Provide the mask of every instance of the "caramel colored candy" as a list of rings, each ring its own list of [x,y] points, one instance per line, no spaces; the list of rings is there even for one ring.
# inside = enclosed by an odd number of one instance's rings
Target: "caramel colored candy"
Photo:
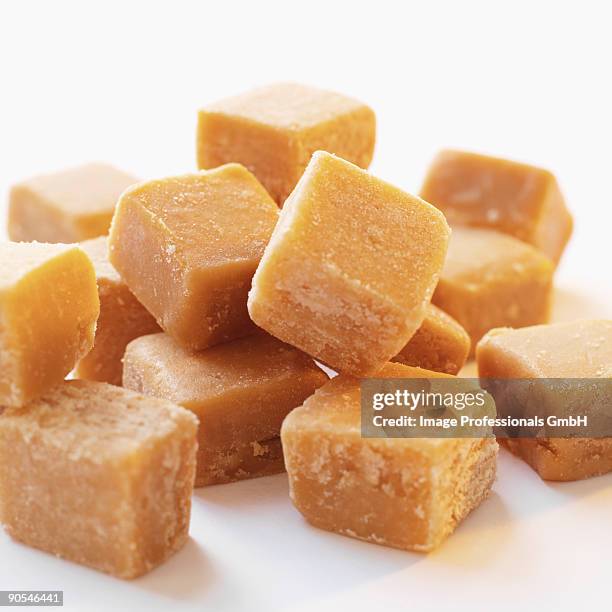
[[[14,186],[10,192],[8,226],[8,233],[11,240],[72,243],[107,234],[118,198],[126,188],[137,182],[136,178],[105,164],[93,163],[53,174],[35,177]]]
[[[521,327],[546,322],[549,317],[552,294],[552,280],[554,269],[552,262],[535,248],[509,236],[490,230],[454,227],[445,264],[432,300],[439,307],[458,321],[470,335],[473,347],[488,330],[502,326]]]
[[[497,444],[493,438],[365,438],[361,436],[360,380],[341,374],[325,385],[284,420],[281,433],[292,501],[310,523],[320,528],[376,543],[403,549],[426,552],[438,546],[487,495],[495,477]],[[383,378],[409,378],[440,377],[437,373],[396,364],[387,364],[376,376]]]
[[[399,352],[422,323],[446,253],[449,230],[442,214],[431,205],[380,180],[348,162],[324,152],[317,152],[282,210],[280,219],[253,280],[253,287],[249,297],[249,312],[254,322],[277,337],[303,350],[336,370],[359,375],[374,373]]]
[[[279,204],[283,203],[294,187],[315,151],[321,149],[335,154],[366,169],[372,158],[375,140],[375,116],[373,111],[362,103],[338,94],[296,84],[280,83],[255,90],[214,104],[200,111],[199,116],[197,148],[198,168],[210,168],[229,162],[240,162],[253,172]]]
[[[0,520],[13,538],[28,545],[123,578],[132,578],[145,573],[162,563],[185,543],[188,533],[195,464],[197,423],[192,414],[169,402],[146,397],[103,383],[84,381],[66,381],[26,407],[7,409],[0,417]]]
[[[480,378],[612,378],[612,320],[586,320],[548,325],[540,325],[516,330],[508,329],[493,329],[478,344],[476,355]],[[565,481],[582,479],[612,471],[612,438],[511,438],[503,441],[511,451],[526,461],[545,480]],[[568,401],[565,397],[559,400]]]
[[[405,346],[392,360],[393,361],[430,370],[456,375],[465,363],[469,353],[471,344],[470,337],[462,326],[450,316],[430,303],[428,307],[426,316],[422,324]]]
[[[196,486],[223,483],[276,473],[285,470],[279,438],[281,423],[287,414],[327,381],[327,377],[307,355],[263,333],[259,333],[196,353],[184,349],[165,334],[148,335],[133,341],[127,347],[124,366],[124,386],[148,395],[164,398],[180,404],[194,412],[200,420],[198,460]]]
[[[99,237],[82,243],[81,247],[92,260],[96,273],[100,302],[100,314],[97,324],[93,349],[77,364],[76,373],[77,378],[101,381],[121,386],[122,382],[122,361],[126,345],[135,338],[160,331],[155,319],[134,296],[109,262],[107,256],[107,237]]]
[[[278,208],[255,177],[239,164],[230,164],[210,171],[142,183],[126,191],[119,201],[109,237],[110,261],[139,301],[154,315],[161,328],[187,347],[200,349],[252,333],[256,329],[248,315],[246,303],[252,277],[278,218]]]
[[[84,252],[75,245],[0,242],[0,260],[2,264],[0,271],[0,405],[21,406],[63,380],[78,360],[90,350],[93,344],[96,321],[99,313],[99,302],[93,266]]]
[[[557,264],[572,232],[573,222],[554,176],[547,170],[507,160],[464,152],[444,151],[434,160],[422,189],[421,196],[442,210],[451,225],[466,225],[497,230],[515,237],[536,247]]]

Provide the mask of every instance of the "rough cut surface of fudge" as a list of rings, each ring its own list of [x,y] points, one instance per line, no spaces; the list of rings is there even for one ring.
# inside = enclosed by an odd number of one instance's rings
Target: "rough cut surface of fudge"
[[[11,189],[9,200],[8,233],[11,240],[20,241],[37,241],[53,243],[73,243],[107,234],[118,198],[125,189],[137,182],[136,178],[109,165],[100,163],[91,163],[52,174],[37,176],[19,183]]]
[[[567,208],[554,175],[547,170],[509,160],[459,151],[442,151],[432,163],[420,196],[442,210],[452,226],[463,225],[493,229],[505,233],[530,244],[542,251],[556,264],[559,260],[572,233],[573,219]]]
[[[134,578],[153,569],[182,547],[188,537],[191,497],[195,473],[197,421],[191,413],[167,401],[149,398],[108,384],[90,381],[65,381],[40,398],[21,408],[7,408],[0,416],[0,521],[13,538],[30,546],[122,578]]]
[[[299,348],[336,370],[357,375],[371,375],[398,354],[422,323],[444,262],[450,231],[441,213],[432,206],[369,174],[353,164],[319,150],[313,157],[307,169],[281,212],[281,216],[254,277],[248,303],[249,313],[256,324],[280,339]]]
[[[408,550],[427,552],[437,547],[473,509],[487,497],[496,473],[497,444],[493,438],[366,438],[361,436],[360,379],[341,374],[323,386],[300,407],[291,412],[283,424],[281,435],[292,500],[297,508],[311,524],[317,527],[371,542]],[[385,366],[376,376],[382,378],[415,378],[438,377],[442,374],[392,363]]]
[[[128,344],[124,362],[124,386],[142,393],[167,399],[182,405],[196,414],[200,422],[198,437],[199,444],[196,486],[225,483],[285,471],[279,436],[281,424],[286,415],[328,380],[312,359],[300,351],[260,332],[254,335],[195,353],[180,346],[166,334],[156,334],[142,337]]]
[[[94,269],[87,255],[76,245],[0,242],[0,260],[2,264],[0,271],[0,405],[19,406],[40,395],[63,380],[79,359],[87,353],[93,345],[96,322],[99,312],[99,301]]]
[[[122,361],[126,345],[135,338],[160,331],[155,319],[135,297],[108,260],[107,250],[107,238],[103,236],[81,243],[81,247],[91,259],[95,269],[100,301],[100,314],[97,323],[93,349],[77,363],[76,376],[82,379],[95,380],[120,386],[122,382]]]
[[[484,379],[511,378],[525,379],[536,378],[547,379],[554,378],[577,379],[612,378],[612,320],[580,320],[572,322],[533,326],[521,329],[493,329],[478,344],[476,355],[478,364],[479,376]],[[612,438],[569,438],[534,437],[504,439],[503,443],[515,454],[525,460],[544,480],[569,481],[591,477],[612,471]],[[579,384],[573,383],[568,394],[561,394],[554,386],[545,396],[549,414],[557,414],[565,410],[572,403],[581,402],[584,406],[584,413],[588,414],[592,401]]]
[[[199,168],[212,168],[228,162],[240,162],[255,174],[276,201],[281,205],[292,191],[315,151],[324,150],[337,155],[363,168],[368,167],[373,155],[375,140],[376,122],[374,112],[363,103],[333,92],[291,83],[277,83],[217,102],[201,110],[199,114],[197,140],[197,159]]]

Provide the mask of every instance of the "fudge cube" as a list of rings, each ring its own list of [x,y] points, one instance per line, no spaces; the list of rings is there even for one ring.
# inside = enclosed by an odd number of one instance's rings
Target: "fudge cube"
[[[92,163],[53,174],[34,177],[16,185],[11,189],[9,199],[8,233],[11,240],[18,241],[37,241],[53,243],[70,243],[88,239],[107,234],[118,198],[126,188],[137,182],[136,178],[108,165],[99,163]]]
[[[335,154],[364,168],[368,167],[373,155],[376,128],[374,111],[362,103],[339,94],[291,83],[280,83],[254,90],[209,106],[199,112],[197,143],[198,168],[211,168],[229,162],[240,162],[253,172],[279,204],[283,203],[294,187],[315,151],[321,149]]]
[[[162,563],[185,543],[188,533],[195,464],[197,421],[191,413],[167,401],[150,398],[104,383],[89,381],[65,381],[43,396],[24,407],[6,409],[0,417],[0,521],[14,539],[66,559],[124,578],[135,578]]]
[[[612,320],[580,320],[567,323],[540,325],[518,329],[493,329],[479,342],[476,353],[479,375],[483,379],[515,378],[520,379],[540,378],[583,379],[612,378]],[[523,437],[503,439],[503,443],[515,454],[523,459],[545,480],[564,481],[583,479],[612,471],[612,438],[578,438]],[[564,387],[563,393],[539,392],[537,404],[544,404],[548,414],[559,414],[566,408],[573,405],[584,406],[582,412],[587,413],[594,403],[582,386],[575,383]]]
[[[392,361],[429,370],[455,375],[460,371],[467,359],[471,345],[470,337],[462,326],[449,315],[432,304],[427,307],[427,313],[423,323],[400,352],[394,357]]]
[[[109,239],[109,259],[134,295],[156,319],[161,328],[187,347],[201,349],[252,333],[256,329],[249,318],[246,303],[251,280],[278,218],[278,208],[255,177],[239,164],[229,164],[214,170],[142,183],[126,191],[119,200]]]
[[[250,316],[256,324],[280,339],[301,349],[334,369],[357,375],[373,373],[401,350],[423,321],[444,260],[450,231],[442,214],[432,206],[376,178],[349,162],[320,151],[314,155],[306,171],[282,210],[280,219],[255,275],[248,303]]]
[[[2,266],[0,273],[0,406],[21,406],[63,380],[79,359],[89,351],[93,344],[96,322],[99,312],[99,301],[93,266],[86,254],[76,245],[0,242],[0,259]]]
[[[551,261],[535,248],[512,237],[490,230],[454,226],[445,264],[432,299],[433,303],[457,320],[470,335],[473,349],[483,335],[492,328],[501,326],[520,327],[547,322],[550,314],[554,267]]]
[[[154,318],[131,292],[108,260],[107,251],[107,238],[103,236],[81,243],[81,246],[93,262],[96,274],[100,301],[100,315],[97,322],[93,349],[77,363],[76,374],[78,378],[105,382],[120,386],[122,382],[122,361],[126,346],[132,340],[141,336],[161,331]]]
[[[427,552],[437,547],[488,494],[496,473],[497,444],[493,438],[366,438],[361,436],[360,384],[358,379],[341,374],[322,387],[300,407],[291,412],[283,423],[281,434],[292,502],[308,521],[317,527],[371,542],[408,550]],[[443,376],[437,373],[393,363],[385,366],[376,376],[382,378],[416,378]]]
[[[199,419],[197,472],[196,486],[225,483],[285,471],[279,435],[281,424],[287,414],[327,381],[327,377],[308,356],[266,334],[261,333],[195,353],[180,346],[166,334],[144,336],[130,343],[126,350],[124,364],[124,386],[143,393],[173,401],[192,411]]]
[[[554,175],[544,169],[503,159],[459,151],[443,151],[434,160],[422,188],[421,196],[443,211],[451,225],[465,225],[493,229],[513,236],[536,247],[557,264],[572,233],[573,223],[572,217],[567,208]]]

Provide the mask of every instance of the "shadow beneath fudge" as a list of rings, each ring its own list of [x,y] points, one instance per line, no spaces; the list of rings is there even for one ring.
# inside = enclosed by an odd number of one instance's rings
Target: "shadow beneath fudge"
[[[205,551],[193,538],[189,538],[185,546],[165,563],[148,574],[133,581],[132,584],[144,590],[173,599],[181,600],[186,599],[192,599],[196,596],[205,593],[213,583],[216,578],[216,573]]]
[[[245,538],[251,546],[261,546],[262,539],[269,543],[266,553],[283,559],[283,565],[275,565],[275,581],[283,584],[285,592],[290,595],[292,603],[297,607],[302,605],[308,608],[314,597],[319,601],[361,588],[364,584],[373,583],[401,572],[409,572],[411,567],[425,560],[427,556],[356,539],[317,528],[309,524],[294,508],[292,525],[280,534],[273,520],[257,528],[258,534],[246,534]],[[312,583],[318,586],[313,593]]]
[[[262,565],[274,567],[274,582],[291,600],[294,606],[307,605],[313,597],[320,599],[362,586],[363,584],[406,569],[425,558],[424,556],[358,540],[319,529],[310,525],[293,506],[290,500],[286,473],[225,485],[218,485],[197,489],[194,494],[198,504],[215,506],[215,520],[221,529],[228,529],[240,544],[254,553]],[[351,571],[338,571],[349,564]],[[310,586],[317,583],[316,594]],[[221,507],[224,513],[217,513]],[[277,559],[282,559],[280,566]]]
[[[583,498],[601,496],[609,503],[612,496],[612,473],[577,481],[559,482],[543,480],[527,463],[506,449],[501,447],[498,463],[498,480],[503,480],[503,490],[504,496],[510,499],[529,499],[529,504],[521,504],[520,515],[531,515],[546,512],[574,502]]]
[[[612,473],[606,474],[581,480],[564,482],[542,481],[543,484],[563,498],[591,497],[601,494],[603,490],[612,492]]]
[[[274,505],[285,500],[290,505],[287,475],[284,471],[283,473],[225,484],[211,485],[194,489],[194,497],[216,506],[224,506],[230,508]]]
[[[475,567],[486,567],[492,559],[499,556],[500,547],[513,538],[512,517],[510,512],[502,497],[496,491],[492,491],[487,499],[466,518],[440,547],[429,555],[430,560],[439,563]]]

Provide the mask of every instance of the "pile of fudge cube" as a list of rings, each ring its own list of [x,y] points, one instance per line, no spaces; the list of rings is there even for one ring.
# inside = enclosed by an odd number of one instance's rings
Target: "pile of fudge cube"
[[[425,553],[437,547],[487,496],[495,479],[498,448],[496,438],[365,438],[361,432],[360,383],[365,379],[453,378],[475,356],[481,378],[612,377],[612,321],[590,319],[549,325],[555,270],[572,232],[572,221],[554,175],[543,169],[503,159],[458,151],[444,151],[433,160],[418,198],[368,173],[377,134],[375,114],[366,104],[339,94],[294,84],[275,84],[212,104],[198,112],[196,171],[144,181],[99,162],[26,180],[10,190],[7,241],[0,245],[0,521],[15,540],[125,579],[143,575],[177,552],[188,538],[192,489],[287,472],[291,500],[307,521],[318,527],[374,543]],[[573,480],[612,471],[611,439],[549,439],[508,439],[507,446],[547,480]]]

